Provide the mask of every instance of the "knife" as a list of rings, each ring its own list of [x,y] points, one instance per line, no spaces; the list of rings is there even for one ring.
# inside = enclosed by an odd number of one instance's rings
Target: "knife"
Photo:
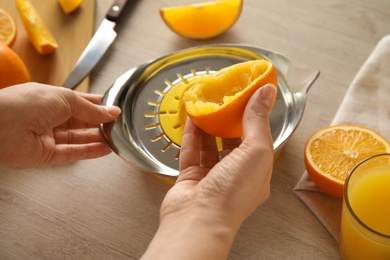
[[[73,68],[63,84],[62,86],[70,89],[74,89],[90,72],[95,66],[103,56],[115,39],[117,34],[114,30],[115,25],[117,20],[119,16],[123,10],[128,0],[114,0],[105,16],[105,18],[81,55]]]

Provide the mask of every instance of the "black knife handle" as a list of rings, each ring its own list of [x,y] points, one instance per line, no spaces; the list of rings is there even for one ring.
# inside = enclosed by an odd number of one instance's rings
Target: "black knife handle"
[[[115,0],[111,5],[106,15],[106,19],[107,19],[114,22],[117,20],[120,14],[124,8],[128,0]]]

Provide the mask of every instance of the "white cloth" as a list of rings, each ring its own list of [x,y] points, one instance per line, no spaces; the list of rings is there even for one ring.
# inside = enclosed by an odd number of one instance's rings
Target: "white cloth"
[[[347,123],[357,125],[365,126],[378,132],[388,140],[390,140],[390,38],[390,34],[381,39],[352,82],[337,112],[332,124]],[[341,218],[341,212],[342,200],[328,195],[317,188],[317,187],[305,171],[300,180],[294,188],[294,191],[299,197],[312,211],[338,242],[339,230]]]

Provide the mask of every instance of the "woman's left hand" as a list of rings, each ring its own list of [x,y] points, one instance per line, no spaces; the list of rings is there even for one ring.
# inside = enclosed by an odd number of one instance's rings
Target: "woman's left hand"
[[[120,113],[120,109],[116,107],[109,107],[98,105],[102,97],[101,95],[76,92],[62,87],[57,87],[34,83],[28,83],[10,87],[0,90],[0,163],[10,167],[20,169],[34,167],[42,164],[71,162],[77,160],[95,158],[111,153],[109,147],[104,143],[97,127],[102,123],[106,123],[115,120]]]

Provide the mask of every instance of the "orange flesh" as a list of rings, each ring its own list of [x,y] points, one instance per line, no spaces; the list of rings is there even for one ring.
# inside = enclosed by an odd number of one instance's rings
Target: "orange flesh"
[[[208,75],[200,76],[196,83],[184,93],[183,98],[187,113],[199,127],[210,134],[220,137],[227,138],[234,138],[241,137],[242,133],[242,118],[245,107],[250,98],[255,91],[262,86],[268,83],[277,84],[276,72],[272,63],[266,60],[256,60],[236,64],[221,70],[214,74]]]

